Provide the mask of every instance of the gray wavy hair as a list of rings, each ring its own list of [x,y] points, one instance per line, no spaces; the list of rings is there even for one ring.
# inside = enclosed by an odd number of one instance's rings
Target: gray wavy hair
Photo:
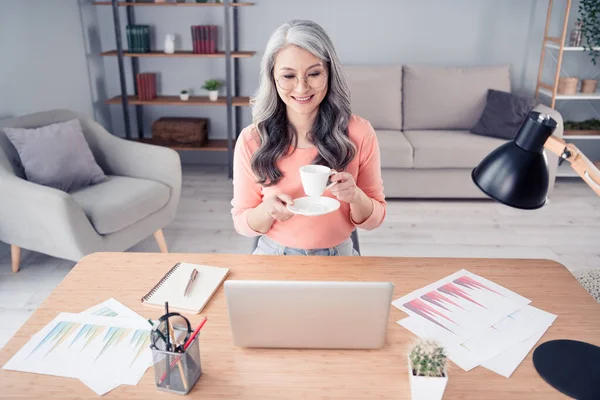
[[[303,20],[292,20],[278,27],[268,41],[261,65],[259,86],[251,101],[252,108],[253,123],[259,135],[260,145],[252,158],[251,165],[259,183],[265,186],[275,185],[284,176],[277,166],[277,161],[288,152],[292,145],[296,147],[298,139],[296,131],[287,119],[286,106],[278,95],[273,71],[277,53],[289,45],[294,45],[311,53],[325,63],[328,71],[328,91],[320,105],[312,128],[307,137],[308,141],[315,145],[319,153],[312,163],[325,165],[338,171],[343,171],[356,154],[356,148],[348,135],[347,128],[351,116],[350,93],[341,64],[330,39],[324,30],[315,22]]]

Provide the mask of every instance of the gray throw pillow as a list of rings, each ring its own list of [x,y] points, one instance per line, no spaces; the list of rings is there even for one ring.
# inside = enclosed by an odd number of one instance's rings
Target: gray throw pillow
[[[479,119],[470,131],[472,133],[487,136],[511,140],[516,136],[521,125],[531,110],[535,107],[537,103],[535,99],[515,95],[511,93],[497,90],[489,89],[487,95],[486,105]]]
[[[75,119],[68,121],[49,125],[34,129],[18,128],[3,128],[5,134],[17,150],[28,181],[58,189],[67,192],[75,190],[104,181],[106,176],[95,160],[83,133],[79,120]]]

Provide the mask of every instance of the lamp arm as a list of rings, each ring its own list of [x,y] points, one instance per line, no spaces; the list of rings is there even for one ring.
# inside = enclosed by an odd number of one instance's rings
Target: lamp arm
[[[570,162],[571,166],[584,181],[600,196],[600,170],[574,145],[554,136],[550,136],[545,142],[544,147],[561,158]]]

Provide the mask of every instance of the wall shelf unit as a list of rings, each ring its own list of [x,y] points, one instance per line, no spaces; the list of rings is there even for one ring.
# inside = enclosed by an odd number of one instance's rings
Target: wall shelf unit
[[[561,51],[571,51],[580,52],[587,51],[587,49],[581,46],[563,46]],[[553,42],[546,42],[545,45],[546,47],[551,48],[556,50],[560,50],[561,49],[560,45]],[[594,50],[600,50],[600,47],[593,47]]]
[[[563,68],[563,59],[578,53],[588,52],[588,48],[581,46],[573,46],[567,45],[568,23],[573,1],[567,0],[562,19],[562,24],[559,35],[555,36],[549,35],[553,6],[553,0],[549,0],[548,5],[542,48],[535,92],[535,96],[539,101],[543,98],[548,101],[551,108],[558,109],[558,102],[594,102],[600,100],[600,91],[589,93],[577,92],[573,94],[558,94],[559,78],[562,76],[570,76]],[[581,131],[565,129],[563,139],[568,142],[574,140],[579,141],[579,143],[591,145],[592,148],[597,148],[596,144],[600,137],[599,131]],[[553,72],[551,82],[544,81],[543,76],[544,64],[547,56],[552,57],[556,63],[556,68]],[[579,176],[565,163],[558,168],[557,177],[575,177]],[[596,80],[600,73],[591,78]],[[594,50],[600,50],[600,47],[593,47]],[[595,156],[591,155],[592,161]],[[592,107],[597,113],[597,109]]]
[[[553,7],[553,0],[549,0],[540,61],[535,94],[538,99],[543,95],[550,98],[550,107],[555,108],[557,100],[596,100],[600,99],[600,90],[593,93],[578,93],[570,95],[558,94],[558,88],[559,80],[562,70],[562,63],[565,52],[583,52],[588,50],[582,46],[568,46],[565,44],[567,36],[568,24],[569,17],[572,5],[572,0],[567,0],[563,18],[560,36],[549,36],[550,24]],[[544,64],[548,50],[557,50],[556,63],[556,69],[551,83],[546,83],[542,78]],[[600,50],[600,48],[594,47],[595,50]]]
[[[154,50],[147,53],[137,53],[123,52],[123,57],[135,57],[139,58],[158,57],[170,57],[175,58],[186,57],[209,58],[222,58],[226,57],[225,52],[210,53],[204,54],[198,54],[191,51],[177,51],[172,54],[167,54],[160,50]],[[249,58],[254,56],[257,53],[253,51],[245,51],[241,52],[231,52],[231,58]],[[101,56],[118,56],[117,49],[100,53]]]
[[[239,2],[235,0],[223,0],[219,2],[198,3],[194,2],[162,2],[158,3],[111,0],[112,1],[95,1],[91,4],[99,6],[111,6],[115,33],[116,49],[102,52],[101,56],[117,58],[119,66],[120,91],[118,95],[106,100],[106,104],[122,105],[125,128],[125,137],[130,140],[164,146],[181,151],[194,151],[227,152],[228,178],[233,177],[233,152],[235,140],[241,129],[241,116],[239,107],[249,106],[250,98],[239,94],[240,85],[239,60],[252,57],[257,53],[253,51],[239,51],[238,46],[238,8],[252,6],[254,2]],[[223,11],[223,23],[222,32],[224,49],[215,53],[196,54],[191,50],[179,50],[169,55],[157,48],[145,53],[131,52],[124,48],[121,27],[120,7],[126,7],[127,25],[136,25],[134,7],[221,7]],[[224,84],[226,94],[215,101],[203,96],[191,96],[185,102],[177,96],[160,95],[151,100],[141,100],[138,96],[138,89],[135,77],[139,72],[140,58],[192,58],[224,59],[226,78]],[[164,143],[144,136],[143,127],[143,106],[167,106],[226,107],[227,139],[210,139],[203,145],[188,145]],[[133,80],[133,96],[127,89],[124,64],[126,58],[131,61]],[[131,130],[129,106],[134,106],[138,129],[137,138],[133,138]]]
[[[556,94],[554,97],[555,100],[593,100],[600,99],[600,91],[595,93],[579,93],[567,95]],[[553,94],[549,89],[542,88],[538,90],[538,94],[539,93],[549,97],[553,97]]]
[[[190,96],[189,100],[183,101],[177,96],[159,96],[151,100],[141,100],[134,96],[127,96],[129,105],[181,106],[227,106],[227,100],[225,97],[221,97],[215,101],[211,101],[208,97],[200,96]],[[249,97],[232,97],[232,106],[238,107],[239,106],[249,106]],[[116,96],[107,100],[105,104],[122,104],[122,96]]]
[[[117,6],[124,7],[169,7],[224,7],[226,2],[220,3],[213,2],[201,3],[195,3],[191,2],[181,3],[173,2],[155,3],[135,2],[119,1]],[[236,7],[252,6],[256,3],[250,2],[230,2],[229,6]],[[101,6],[112,6],[112,1],[95,1],[91,4]]]
[[[209,140],[201,147],[195,145],[173,144],[167,144],[154,140],[151,138],[143,138],[138,140],[139,142],[157,145],[162,146],[166,146],[175,150],[183,151],[190,150],[215,151],[223,152],[227,151],[227,140],[217,139],[213,139]]]

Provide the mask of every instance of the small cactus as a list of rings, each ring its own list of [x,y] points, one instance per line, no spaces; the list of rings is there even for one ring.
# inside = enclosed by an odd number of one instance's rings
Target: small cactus
[[[447,356],[444,347],[434,340],[424,340],[420,339],[413,344],[410,348],[409,357],[413,371],[411,372],[416,376],[439,377],[444,377],[447,363]]]

